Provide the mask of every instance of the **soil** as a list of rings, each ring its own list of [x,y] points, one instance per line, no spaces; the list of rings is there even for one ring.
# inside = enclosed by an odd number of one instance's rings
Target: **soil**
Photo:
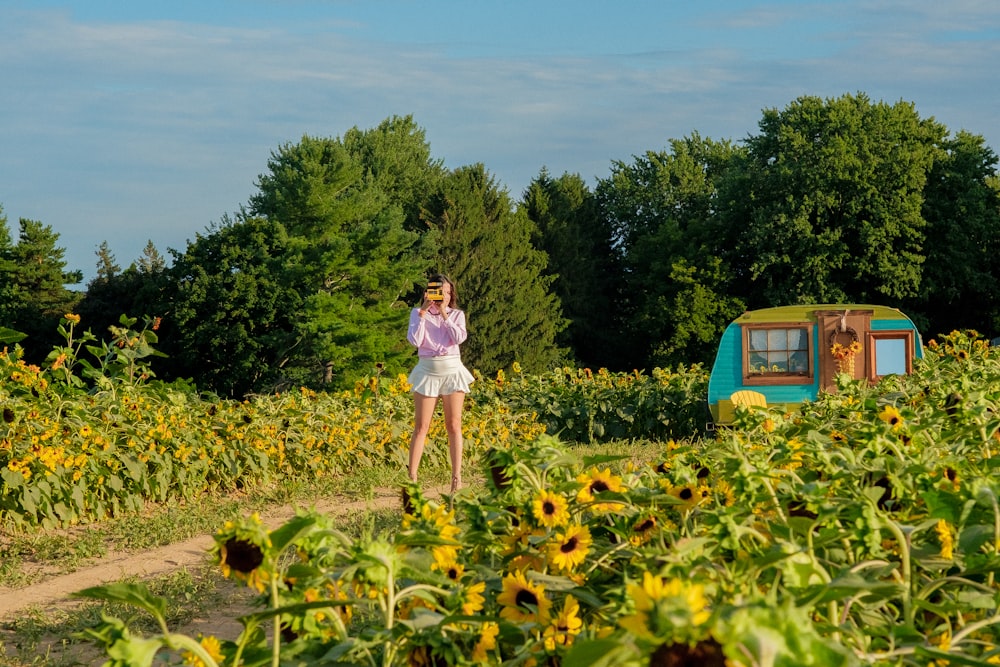
[[[7,624],[24,614],[52,614],[71,609],[84,602],[70,596],[77,591],[125,579],[148,579],[186,569],[195,569],[206,565],[213,537],[209,534],[139,553],[110,553],[99,561],[70,573],[49,576],[26,587],[15,589],[0,587],[0,625]],[[251,611],[251,595],[233,590],[233,606],[227,606],[224,619],[196,618],[184,627],[171,629],[193,637],[201,633],[234,639],[242,627],[235,619],[242,613]],[[381,488],[374,490],[371,498],[363,501],[346,502],[342,499],[324,499],[313,504],[309,507],[323,514],[346,515],[402,505],[399,488]],[[261,514],[262,522],[270,529],[276,528],[295,516],[298,506],[284,506]],[[447,491],[446,487],[425,490],[427,497],[438,498]],[[0,665],[6,664],[0,650]],[[4,632],[0,632],[0,646],[4,639]]]

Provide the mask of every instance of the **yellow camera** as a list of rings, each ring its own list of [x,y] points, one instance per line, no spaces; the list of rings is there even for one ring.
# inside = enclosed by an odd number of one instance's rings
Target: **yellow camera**
[[[443,301],[444,297],[441,282],[429,282],[426,291],[426,298],[431,301]]]

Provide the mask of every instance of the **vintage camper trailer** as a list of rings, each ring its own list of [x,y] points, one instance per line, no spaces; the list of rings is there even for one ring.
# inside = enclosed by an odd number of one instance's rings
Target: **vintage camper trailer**
[[[787,306],[748,311],[730,324],[723,334],[709,380],[708,401],[713,424],[731,423],[737,404],[774,406],[789,410],[804,401],[815,399],[820,391],[833,389],[837,373],[846,372],[859,379],[864,378],[874,381],[887,374],[905,374],[911,372],[913,359],[922,357],[923,351],[919,333],[908,317],[894,308],[863,304],[821,304]]]

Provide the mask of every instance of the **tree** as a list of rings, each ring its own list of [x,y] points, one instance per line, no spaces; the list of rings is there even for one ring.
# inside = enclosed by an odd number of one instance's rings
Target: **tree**
[[[303,309],[305,297],[286,280],[287,266],[296,262],[295,245],[280,223],[262,218],[249,217],[235,220],[228,218],[188,243],[185,253],[175,252],[167,295],[171,316],[164,321],[163,351],[171,357],[168,377],[194,377],[199,386],[229,397],[241,397],[247,393],[267,388],[274,384],[302,341],[294,319]]]
[[[579,175],[564,174],[558,178],[552,178],[544,168],[529,185],[522,198],[522,208],[534,225],[532,244],[549,256],[544,274],[552,279],[552,290],[558,299],[568,324],[557,338],[557,343],[570,351],[578,362],[591,367],[617,367],[620,363],[616,354],[620,349],[616,343],[617,331],[615,326],[609,326],[609,311],[618,300],[621,268],[611,246],[611,233],[605,217],[600,215],[596,199]]]
[[[142,256],[122,271],[108,243],[103,241],[96,252],[98,258],[95,277],[88,283],[86,292],[76,309],[81,318],[81,326],[100,337],[112,326],[117,326],[122,315],[139,318],[146,317],[165,317],[169,307],[165,302],[164,290],[167,284],[166,263],[151,241],[147,243]],[[158,375],[163,377],[173,362],[157,359],[152,362]]]
[[[419,215],[420,207],[427,195],[446,172],[440,159],[432,159],[430,146],[427,142],[424,130],[417,125],[411,115],[390,117],[373,129],[363,130],[355,127],[344,134],[343,141],[344,149],[363,167],[365,182],[383,192],[387,201],[403,208],[406,229],[420,230]]]
[[[955,329],[975,329],[995,335],[1000,331],[1000,296],[996,289],[1000,274],[1000,195],[996,185],[997,154],[984,143],[982,136],[960,131],[955,137],[946,139],[942,144],[944,155],[936,161],[930,172],[925,190],[923,215],[927,222],[926,260],[924,266],[920,293],[908,301],[907,312],[921,319],[920,328],[931,335],[946,334]]]
[[[940,153],[939,144],[946,134],[943,127],[932,120],[921,120],[910,103],[872,103],[861,93],[824,101],[815,97],[800,97],[782,111],[765,109],[758,134],[745,140],[749,154],[744,190],[730,193],[731,200],[748,202],[744,218],[729,217],[728,224],[743,231],[736,246],[748,278],[740,295],[745,297],[750,307],[809,302],[895,302],[916,295],[920,285],[926,230],[922,210],[927,174]]]
[[[404,339],[409,314],[405,301],[425,274],[433,249],[433,235],[407,228],[406,212],[415,206],[407,197],[425,196],[415,184],[433,183],[440,167],[431,160],[422,136],[408,120],[387,122],[372,132],[351,131],[349,141],[304,137],[298,145],[287,145],[271,155],[268,172],[258,179],[259,193],[251,199],[250,212],[281,224],[289,237],[289,251],[294,252],[295,262],[287,265],[282,283],[293,287],[302,299],[302,308],[293,321],[301,341],[288,367],[324,369],[317,379],[342,385],[382,364],[386,372],[399,372],[409,365],[410,350]]]
[[[612,230],[614,247],[624,267],[621,277],[622,297],[618,306],[621,317],[620,347],[632,354],[624,360],[628,367],[645,367],[710,361],[722,331],[743,309],[742,301],[729,295],[733,287],[730,266],[724,259],[727,230],[718,225],[719,185],[727,179],[742,153],[728,142],[716,142],[696,135],[670,141],[670,151],[649,152],[630,163],[614,162],[611,177],[599,181],[596,191],[601,210]]]
[[[121,270],[112,251],[106,239],[100,245],[97,251],[98,260],[96,270],[96,280],[108,281],[113,279]]]
[[[556,337],[565,325],[556,296],[549,291],[553,277],[545,275],[547,256],[532,246],[533,224],[523,211],[514,209],[506,191],[499,188],[481,163],[456,169],[446,176],[424,209],[422,216],[427,225],[440,233],[440,244],[434,268],[456,280],[461,307],[468,313],[469,338],[463,347],[463,359],[469,367],[489,375],[518,361],[526,372],[540,372],[563,360],[566,352],[557,346]]]
[[[0,321],[6,327],[22,332],[28,336],[25,346],[27,360],[37,363],[44,359],[53,345],[60,344],[56,327],[63,315],[74,311],[80,295],[65,287],[82,281],[82,273],[78,271],[66,272],[65,249],[57,247],[59,236],[52,228],[37,221],[21,218],[19,222],[19,235],[17,243],[12,243],[6,217],[0,209],[0,313]]]

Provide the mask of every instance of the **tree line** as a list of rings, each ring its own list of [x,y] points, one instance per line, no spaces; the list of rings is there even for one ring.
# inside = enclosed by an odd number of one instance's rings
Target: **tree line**
[[[344,387],[370,375],[408,371],[414,355],[403,332],[428,274],[443,271],[456,281],[460,305],[468,312],[470,336],[463,350],[466,364],[488,376],[517,362],[529,373],[564,365],[631,370],[711,361],[723,329],[746,309],[797,303],[876,303],[898,307],[914,319],[925,338],[969,327],[992,337],[1000,328],[1000,185],[996,155],[980,136],[920,117],[912,104],[875,102],[860,93],[830,99],[802,96],[783,108],[763,110],[758,132],[738,142],[691,136],[669,140],[667,148],[615,162],[592,189],[579,174],[551,175],[544,166],[517,200],[479,163],[446,170],[412,116],[390,117],[373,129],[352,128],[337,138],[306,137],[273,151],[249,201],[164,258],[151,243],[140,258],[122,270],[105,242],[98,250],[97,275],[79,292],[80,272],[67,271],[56,233],[38,221],[21,219],[16,243],[0,208],[0,326],[7,337],[21,331],[27,360],[44,360],[60,317],[72,311],[98,336],[123,315],[157,317],[160,352],[152,366],[160,379],[189,379],[201,389],[232,397],[296,386]]]

